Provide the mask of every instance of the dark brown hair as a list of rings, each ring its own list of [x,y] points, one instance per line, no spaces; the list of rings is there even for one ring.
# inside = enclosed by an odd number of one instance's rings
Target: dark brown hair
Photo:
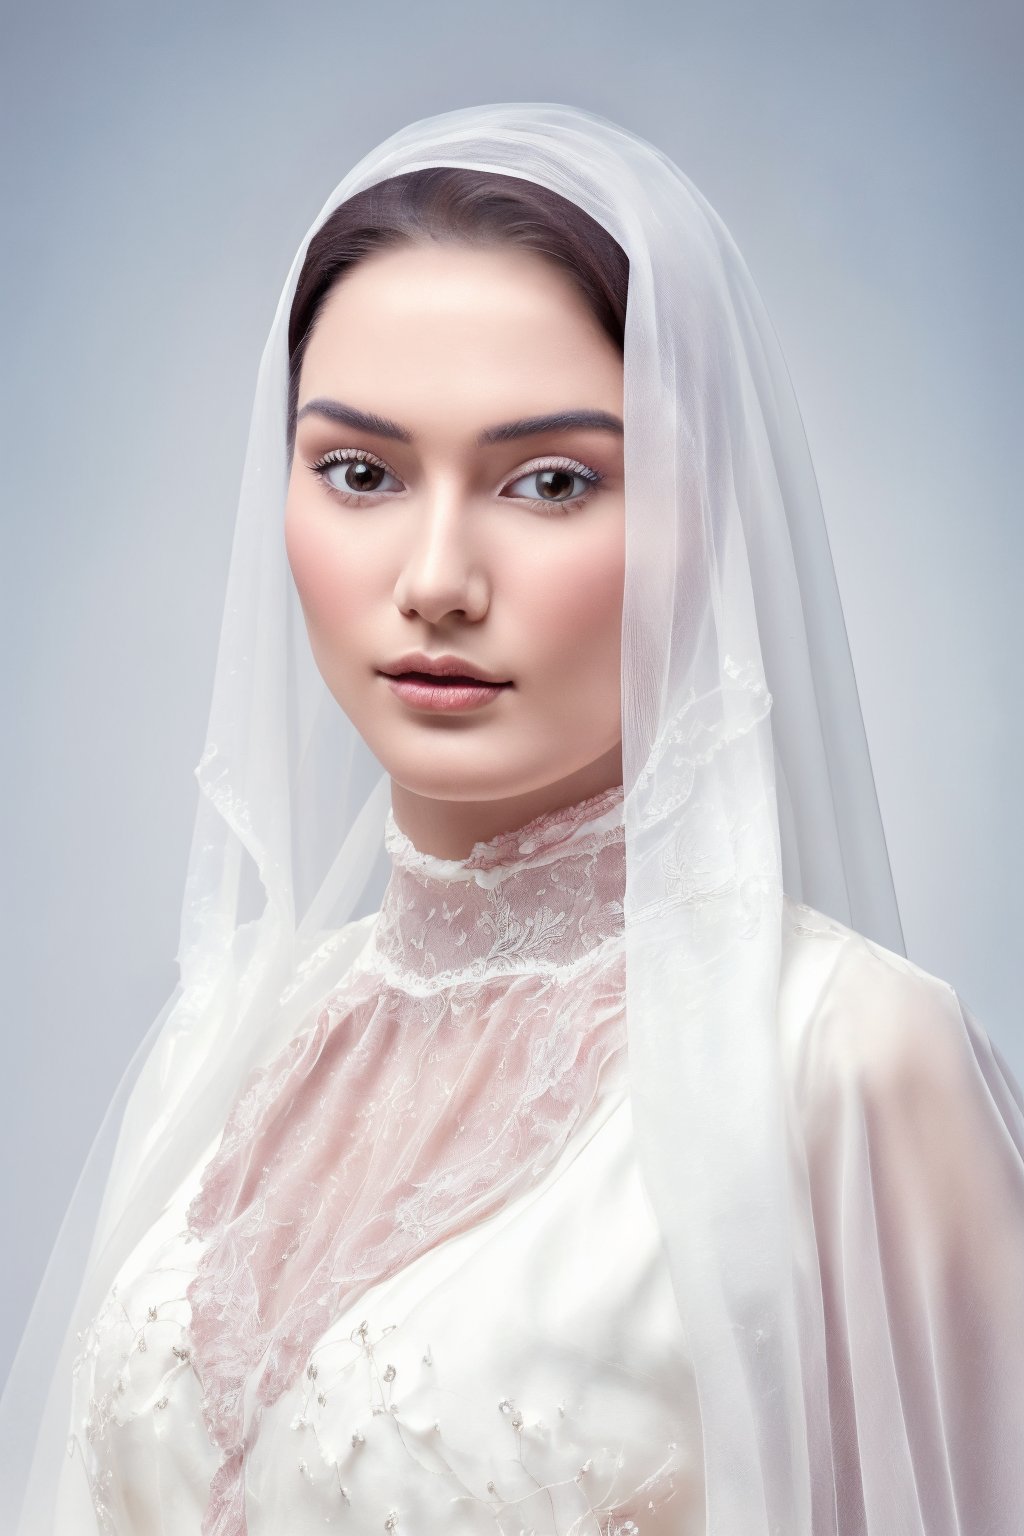
[[[336,208],[312,238],[298,280],[289,318],[288,456],[292,454],[295,436],[299,377],[305,350],[331,288],[355,263],[373,253],[403,244],[436,241],[483,247],[510,244],[532,251],[556,263],[571,276],[599,324],[623,351],[629,261],[616,239],[577,205],[539,184],[503,174],[451,167],[432,167],[397,175],[359,192]]]

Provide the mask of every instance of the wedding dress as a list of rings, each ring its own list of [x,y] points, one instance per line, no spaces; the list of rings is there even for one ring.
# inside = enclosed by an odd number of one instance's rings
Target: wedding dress
[[[309,1536],[325,1527],[351,1532],[543,1533],[547,1536],[704,1536],[703,1454],[697,1390],[657,1226],[635,1155],[622,1001],[624,842],[621,787],[552,813],[476,846],[464,861],[419,853],[388,815],[385,837],[392,871],[379,914],[351,926],[358,949],[346,984],[327,999],[312,1026],[241,1093],[220,1145],[212,1145],[125,1266],[81,1341],[61,1503],[70,1514],[90,1500],[102,1536],[188,1536],[203,1529]],[[296,1328],[302,1347],[263,1412],[233,1480],[211,1499],[224,1458],[213,1434],[232,1386],[224,1374],[225,1331],[259,1340],[261,1317],[248,1305],[276,1253],[314,1274],[320,1227],[358,1202],[304,1204],[288,1186],[303,1219],[255,1258],[270,1209],[267,1179],[212,1215],[203,1200],[245,1148],[247,1175],[280,1106],[291,1116],[277,1156],[304,1142],[307,1167],[316,1150],[404,1137],[426,1099],[448,1096],[470,1135],[474,1103],[501,1119],[496,1089],[516,1052],[529,1061],[528,1099],[548,1104],[543,1121],[556,1152],[534,1184],[487,1209],[434,1247],[421,1242],[431,1205],[447,1198],[430,1180],[410,1198],[378,1189],[373,1211],[397,1228],[373,1239],[400,1266],[368,1284],[318,1290],[312,1325]],[[850,1091],[864,1068],[884,1074],[894,997],[905,1020],[915,1006],[937,1041],[944,983],[808,907],[786,901],[779,1040],[810,1128],[823,1049],[844,1059]],[[369,998],[399,1028],[391,1061],[348,1127],[337,1124],[345,1062],[329,1053]],[[459,1096],[456,1074],[483,1056],[498,1072]],[[397,1112],[411,1062],[440,1065]],[[337,1153],[329,1179],[367,1175],[360,1154]],[[810,1040],[810,1022],[829,1014],[828,1042]],[[201,1254],[220,1243],[221,1254],[197,1283]],[[454,1021],[459,1047],[442,1044]],[[208,1325],[197,1329],[190,1296]],[[827,1236],[828,1198],[819,1207]]]
[[[345,1034],[352,999],[374,996],[416,1041],[395,1068],[443,1054],[438,1042],[455,1015],[459,1033],[529,1057],[531,1103],[547,1098],[546,1133],[561,1149],[535,1185],[321,1316],[293,1379],[266,1412],[244,1464],[244,1522],[249,1536],[303,1536],[326,1527],[353,1532],[607,1532],[702,1536],[703,1516],[700,1433],[695,1391],[668,1271],[634,1156],[621,997],[624,841],[620,788],[542,817],[476,847],[463,862],[418,853],[389,815],[386,838],[393,868],[380,913],[364,931],[348,984],[320,1011],[332,1036]],[[200,1529],[222,1457],[204,1422],[203,1373],[216,1411],[218,1338],[195,1341],[187,1292],[202,1248],[187,1220],[216,1149],[212,1147],[126,1265],[82,1341],[63,1498],[91,1498],[104,1536],[191,1536]],[[289,1127],[288,1142],[332,1118],[331,1060],[324,1037],[303,1059],[316,1116]],[[355,1113],[358,1137],[388,1135],[399,1119],[386,1106],[399,1088],[395,1071]],[[219,1277],[218,1326],[250,1327],[243,1307],[253,1271],[249,1263]],[[471,1056],[447,1050],[444,1079],[428,1092],[452,1091],[455,1066]],[[264,1195],[255,1192],[253,1231],[266,1217]],[[516,1076],[498,1057],[497,1080]],[[300,1235],[310,1245],[319,1213]],[[422,1209],[441,1195],[420,1191]]]

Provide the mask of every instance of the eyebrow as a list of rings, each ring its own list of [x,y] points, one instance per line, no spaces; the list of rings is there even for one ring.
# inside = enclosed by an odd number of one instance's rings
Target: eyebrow
[[[623,422],[617,417],[603,410],[575,409],[522,418],[484,429],[477,437],[477,446],[484,446],[544,433],[583,429],[607,431],[623,435]],[[310,414],[375,435],[411,444],[416,438],[409,430],[387,418],[363,411],[330,398],[317,398],[307,403],[297,414],[297,421]]]

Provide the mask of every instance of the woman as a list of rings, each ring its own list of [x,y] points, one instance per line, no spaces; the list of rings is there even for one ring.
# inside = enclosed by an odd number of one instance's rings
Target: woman
[[[811,465],[777,344],[735,245],[695,188],[657,151],[607,122],[564,107],[511,104],[445,114],[396,134],[340,184],[295,258],[261,367],[232,564],[181,945],[182,984],[131,1091],[85,1275],[52,1386],[22,1531],[60,1529],[241,1535],[286,1530],[782,1533],[1015,1531],[1022,1502],[1014,1429],[1024,1390],[1016,1314],[1024,1288],[1024,1105],[1001,1059],[951,987],[906,961]],[[253,866],[266,902],[241,922]],[[379,874],[388,878],[379,909],[355,914]]]

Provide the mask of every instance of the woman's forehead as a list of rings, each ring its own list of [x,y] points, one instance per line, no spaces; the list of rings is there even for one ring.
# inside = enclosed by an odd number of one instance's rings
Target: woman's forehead
[[[359,264],[337,283],[324,302],[303,360],[299,399],[300,419],[315,400],[335,401],[350,409],[347,423],[410,442],[457,417],[461,432],[479,448],[501,440],[496,428],[510,428],[527,416],[589,413],[621,417],[622,357],[567,278],[531,252],[432,246],[385,253]],[[353,409],[391,424],[384,432],[352,418]]]
[[[351,346],[368,342],[380,345],[383,339],[412,346],[419,335],[435,341],[438,329],[446,345],[488,344],[498,340],[509,350],[522,333],[528,345],[540,335],[551,337],[552,349],[543,360],[550,367],[566,349],[554,347],[567,341],[578,351],[591,337],[608,341],[570,274],[537,253],[510,245],[477,247],[458,243],[427,242],[380,251],[355,263],[335,282],[321,305],[309,347],[347,340]]]

